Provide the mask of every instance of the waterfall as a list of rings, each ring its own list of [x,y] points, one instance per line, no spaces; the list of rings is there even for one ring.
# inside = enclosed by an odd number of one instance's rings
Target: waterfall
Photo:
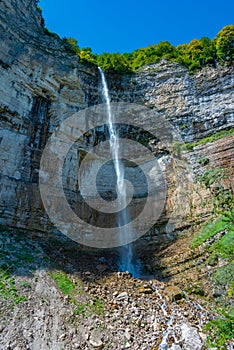
[[[125,171],[123,163],[119,155],[120,153],[120,145],[119,140],[118,133],[116,129],[114,117],[111,110],[111,106],[108,88],[104,73],[99,66],[99,69],[102,85],[102,96],[104,101],[106,105],[107,118],[107,122],[109,130],[110,138],[110,152],[113,160],[114,168],[116,175],[117,182],[116,186],[118,206],[120,208],[125,208],[118,212],[116,217],[118,228],[119,226],[120,237],[124,237],[132,234],[131,229],[126,229],[125,225],[129,222],[127,207],[127,199],[126,184],[124,180],[124,173]],[[120,262],[119,271],[127,271],[136,277],[138,276],[137,268],[133,261],[133,256],[132,245],[130,244],[123,246],[124,238],[122,242],[120,238],[119,246],[120,258]]]

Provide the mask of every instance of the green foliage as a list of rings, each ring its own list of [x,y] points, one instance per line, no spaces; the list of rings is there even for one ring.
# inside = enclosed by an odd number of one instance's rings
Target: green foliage
[[[93,315],[93,314],[100,315],[104,312],[104,308],[103,303],[99,298],[95,298],[92,302],[88,303],[84,303],[80,304],[77,305],[74,311],[74,315],[81,315],[87,317],[89,317]]]
[[[233,280],[234,262],[234,208],[231,208],[230,211],[223,211],[221,216],[213,222],[211,221],[203,227],[199,234],[195,236],[192,242],[192,247],[196,247],[200,245],[217,234],[222,233],[219,239],[217,237],[210,242],[207,249],[211,254],[206,262],[210,265],[215,266],[218,262],[220,258],[223,259],[222,264],[223,266],[219,267],[211,277],[216,285],[222,285],[224,289],[227,288],[227,295],[232,298],[234,295],[234,284]],[[234,340],[234,309],[232,308],[224,310],[219,308],[219,316],[218,318],[207,323],[204,328],[209,332],[207,343],[208,346],[216,347],[218,349],[225,349],[228,341]]]
[[[42,13],[42,10],[40,6],[37,6],[37,10],[41,13]]]
[[[198,162],[200,164],[203,166],[207,166],[205,165],[209,164],[209,158],[205,157],[203,157],[199,159]]]
[[[74,53],[78,55],[80,52],[80,46],[79,48],[78,43],[76,39],[71,37],[67,37],[69,38],[64,38],[63,40],[70,48]]]
[[[216,46],[217,54],[218,58],[225,61],[232,62],[234,61],[234,25],[229,25],[227,26],[226,26],[218,33],[216,42]]]
[[[58,286],[64,294],[70,295],[70,294],[75,288],[75,286],[70,280],[65,273],[61,272],[55,272],[50,275],[57,283]]]
[[[74,315],[80,315],[84,316],[86,312],[86,310],[87,304],[81,304],[77,305],[77,306],[74,311]]]
[[[192,248],[196,248],[197,247],[203,243],[208,239],[212,237],[218,233],[226,229],[227,227],[227,223],[225,222],[223,217],[219,217],[219,218],[214,221],[216,222],[211,221],[204,225],[198,234],[193,238],[192,243]]]
[[[212,276],[212,278],[215,284],[225,286],[225,285],[230,287],[231,282],[233,279],[234,264],[233,262],[229,260],[226,265],[219,268],[218,269]]]
[[[43,29],[44,29],[45,34],[47,34],[47,35],[55,38],[60,39],[60,36],[58,34],[51,32],[48,28],[44,27]]]
[[[94,299],[93,303],[90,307],[93,312],[98,315],[101,315],[103,313],[104,309],[103,302],[102,303],[101,299],[97,298],[95,299]]]
[[[189,150],[192,151],[194,147],[201,145],[203,145],[210,142],[213,142],[220,139],[224,137],[233,136],[234,136],[234,128],[233,128],[226,130],[222,130],[215,133],[210,136],[206,137],[191,144],[189,143],[184,144],[184,148]]]
[[[13,301],[14,304],[17,304],[21,302],[26,301],[26,297],[24,296],[19,296],[15,285],[15,281],[13,277],[11,277],[11,276],[8,269],[4,269],[4,267],[1,267],[0,270],[0,294],[5,300],[9,300]]]
[[[79,55],[81,59],[81,61],[87,61],[92,63],[96,65],[97,65],[97,55],[92,53],[92,49],[87,47],[88,48],[82,48],[80,51]]]
[[[179,45],[177,48],[177,56],[175,60],[179,63],[184,65],[190,69],[190,71],[195,71],[202,68],[206,65],[210,64],[214,65],[216,57],[216,49],[214,41],[206,37],[204,37],[199,40],[195,39],[190,42],[189,44],[185,45]]]
[[[105,71],[109,73],[115,73],[120,75],[125,74],[130,74],[144,66],[156,63],[163,59],[174,62],[178,62],[188,68],[191,73],[195,72],[205,66],[210,65],[215,66],[218,61],[222,63],[224,62],[232,63],[234,58],[234,25],[227,25],[218,34],[216,38],[212,39],[203,36],[201,39],[194,39],[187,44],[181,44],[177,46],[173,46],[167,41],[162,41],[144,48],[140,48],[130,53],[107,53],[97,54],[93,53],[91,48],[87,47],[83,48],[79,47],[75,38],[68,37],[63,39],[63,40],[77,56],[78,54],[82,62],[89,62],[100,67]],[[48,28],[44,27],[45,33],[53,37],[60,38],[57,34],[49,32]]]
[[[127,74],[131,72],[131,71],[128,60],[124,54],[114,53],[112,54],[108,53],[104,53],[98,56],[97,57],[97,64],[105,71],[110,73]]]
[[[213,274],[212,278],[216,284],[225,285],[229,285],[230,287],[233,279],[234,263],[233,264],[234,258],[234,208],[231,208],[230,211],[221,211],[222,215],[213,222],[211,221],[205,225],[197,235],[193,238],[192,243],[192,249],[197,247],[220,232],[223,232],[223,234],[220,239],[219,239],[208,246],[208,250],[211,254],[207,261],[208,264],[213,266],[217,264],[219,258],[225,259],[225,265],[217,269],[217,271]]]
[[[207,345],[210,346],[214,347],[218,349],[226,349],[225,344],[226,346],[227,341],[232,341],[234,337],[234,310],[233,308],[229,310],[221,309],[219,309],[219,316],[218,318],[207,323],[204,327],[204,329],[209,331],[210,335],[208,336]]]
[[[163,58],[165,58],[169,60],[173,59],[177,56],[176,55],[175,47],[171,45],[168,41],[159,42],[159,44],[157,45],[152,45],[145,48],[136,50],[132,53],[132,57],[131,68],[134,71],[139,68],[145,65],[155,63],[159,61]]]
[[[205,144],[211,142],[213,142],[220,139],[224,137],[230,136],[234,136],[234,128],[232,128],[228,130],[223,130],[215,133],[215,134],[212,135],[202,139],[192,144],[193,147],[197,147],[196,146]]]
[[[199,176],[198,177],[198,181],[203,182],[207,188],[208,187],[210,186],[214,183],[221,180],[225,177],[223,169],[213,168],[215,169],[210,169],[205,171]]]
[[[104,53],[100,55],[86,55],[82,54],[81,57],[98,65],[105,71],[116,72],[120,74],[128,74],[137,70],[143,66],[159,62],[163,58],[169,61],[177,62],[187,67],[192,72],[196,71],[207,65],[215,66],[218,59],[225,61],[230,61],[230,57],[233,57],[233,26],[226,26],[219,32],[218,37],[213,40],[207,37],[204,37],[199,40],[195,39],[189,43],[176,46],[171,45],[168,41],[163,41],[145,48],[141,48],[136,50],[131,53],[126,53],[122,54],[116,53]]]
[[[234,258],[234,230],[229,229],[228,234],[224,235],[221,239],[212,246],[212,250],[215,251],[219,252],[222,257],[224,258],[228,258],[231,256],[233,256]]]

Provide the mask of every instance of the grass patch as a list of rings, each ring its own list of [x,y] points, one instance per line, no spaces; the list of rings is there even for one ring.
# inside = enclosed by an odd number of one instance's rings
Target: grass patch
[[[77,305],[77,306],[74,311],[74,315],[80,315],[84,316],[86,312],[87,306],[87,304],[81,304]]]
[[[191,151],[195,147],[201,145],[203,145],[207,143],[213,142],[220,139],[224,137],[230,136],[234,136],[234,128],[230,128],[232,129],[219,131],[210,136],[206,137],[191,144],[189,143],[184,144],[183,147],[183,148]]]
[[[219,217],[215,222],[211,221],[206,224],[205,225],[197,235],[193,238],[192,243],[192,248],[195,248],[199,246],[203,243],[208,239],[212,237],[218,233],[226,229],[227,227],[227,223],[225,222],[223,217]]]
[[[56,281],[59,288],[64,294],[68,295],[72,294],[71,293],[75,288],[75,286],[70,280],[65,273],[61,272],[54,272],[56,273],[51,273],[50,276]]]
[[[211,253],[209,257],[206,262],[212,266],[216,266],[220,258],[225,260],[225,265],[218,268],[212,277],[215,283],[221,285],[228,285],[230,286],[233,281],[234,261],[234,208],[229,211],[223,211],[221,216],[214,221],[215,222],[210,222],[204,226],[198,234],[193,238],[192,243],[192,249],[197,247],[208,240],[208,239],[213,237],[217,234],[223,232],[223,235],[217,240],[212,242],[208,247],[208,251]]]
[[[26,297],[27,296],[19,296],[17,290],[15,286],[15,279],[10,275],[9,271],[5,270],[2,267],[0,270],[0,294],[5,300],[9,300],[13,301],[14,304],[18,304],[19,303],[27,300]]]
[[[208,250],[211,254],[205,263],[216,266],[220,258],[223,259],[224,265],[216,269],[216,271],[212,276],[215,285],[220,285],[227,290],[227,294],[225,298],[225,306],[228,298],[233,298],[234,294],[234,284],[233,280],[234,262],[234,207],[229,211],[219,212],[223,214],[213,222],[210,222],[204,226],[197,236],[193,237],[192,246],[193,248],[197,247],[203,243],[208,239],[221,232],[225,233],[217,240],[215,240],[208,246]],[[219,316],[214,320],[207,323],[204,327],[208,332],[207,345],[219,349],[226,349],[226,345],[234,338],[234,307],[219,308]]]
[[[64,272],[58,271],[59,272],[51,273],[50,275],[56,282],[58,287],[62,292],[70,297],[69,299],[71,303],[75,305],[74,313],[75,317],[80,315],[85,317],[89,317],[94,314],[98,315],[102,314],[104,309],[102,300],[98,298],[96,298],[90,302],[88,303],[80,303],[76,300],[75,295],[84,292],[83,289],[79,290],[76,290],[76,286],[71,281]],[[83,287],[83,284],[80,282],[78,282],[78,287]]]
[[[100,315],[104,312],[104,308],[102,300],[98,299],[100,298],[95,298],[92,302],[88,303],[78,304],[75,309],[74,311],[74,315],[88,317],[92,316],[93,314]]]

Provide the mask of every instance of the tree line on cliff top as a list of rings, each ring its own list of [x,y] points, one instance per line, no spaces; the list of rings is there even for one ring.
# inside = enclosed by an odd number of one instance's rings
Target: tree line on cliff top
[[[80,48],[76,39],[71,37],[64,38],[63,40],[66,46],[80,57],[81,61],[90,62],[102,68],[107,73],[130,74],[136,71],[143,66],[156,63],[163,59],[167,59],[168,61],[177,62],[188,68],[191,72],[195,72],[206,66],[215,66],[218,64],[216,63],[233,65],[234,61],[234,25],[227,25],[221,29],[215,38],[213,39],[206,37],[199,39],[194,39],[187,44],[181,44],[177,46],[174,46],[167,41],[162,41],[157,44],[154,44],[147,47],[138,49],[130,53],[109,53],[105,52],[101,54],[97,54],[93,53],[91,48]],[[50,35],[57,36],[57,34],[52,33],[45,27],[45,32]]]

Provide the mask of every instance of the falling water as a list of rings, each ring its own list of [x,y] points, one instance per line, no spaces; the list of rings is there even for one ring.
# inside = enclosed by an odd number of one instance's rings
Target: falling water
[[[131,244],[123,246],[124,239],[127,235],[131,235],[131,231],[128,224],[128,230],[125,225],[129,222],[128,217],[128,212],[126,208],[127,198],[126,185],[124,179],[124,166],[119,156],[120,147],[118,135],[114,122],[114,117],[112,113],[111,108],[110,100],[107,83],[103,71],[99,66],[99,71],[101,76],[102,86],[102,92],[103,98],[106,104],[107,116],[108,120],[107,121],[109,130],[110,138],[110,151],[112,156],[117,182],[116,188],[117,192],[118,208],[125,208],[124,210],[120,210],[117,216],[117,224],[119,228],[120,237],[123,237],[123,240],[119,242],[120,250],[120,262],[119,271],[127,271],[131,273],[135,276],[138,274],[135,264],[133,264],[133,253]]]

